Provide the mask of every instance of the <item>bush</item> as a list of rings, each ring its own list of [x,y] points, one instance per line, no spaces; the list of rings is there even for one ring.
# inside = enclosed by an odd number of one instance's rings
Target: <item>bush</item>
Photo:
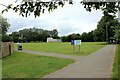
[[[8,42],[12,41],[11,37],[6,34],[3,34],[2,37],[2,42]]]
[[[115,33],[115,37],[116,43],[120,43],[120,30],[116,30]]]

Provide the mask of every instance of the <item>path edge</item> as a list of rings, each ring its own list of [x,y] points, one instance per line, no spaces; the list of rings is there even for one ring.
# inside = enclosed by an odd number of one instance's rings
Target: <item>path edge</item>
[[[117,44],[115,44],[115,47],[113,55],[112,63],[110,71],[111,72],[110,77],[111,78],[113,78],[113,67],[115,60],[115,56],[117,48]]]

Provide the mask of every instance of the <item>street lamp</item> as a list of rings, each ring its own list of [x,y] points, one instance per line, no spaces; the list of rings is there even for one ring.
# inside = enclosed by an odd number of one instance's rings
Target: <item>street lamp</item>
[[[109,22],[107,22],[106,25],[106,41],[108,44],[108,28]]]

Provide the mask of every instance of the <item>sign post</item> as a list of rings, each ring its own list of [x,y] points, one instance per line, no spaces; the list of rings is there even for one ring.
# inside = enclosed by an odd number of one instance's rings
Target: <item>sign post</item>
[[[78,45],[79,49],[79,53],[80,51],[81,40],[75,40],[75,45]]]
[[[81,40],[71,40],[71,45],[73,45],[73,52],[75,51],[75,46],[74,45],[78,45],[79,49],[79,53],[80,51]]]
[[[73,39],[72,41],[71,39],[71,44],[73,47],[73,54],[75,50],[74,44],[75,44]]]
[[[80,44],[79,46],[79,53],[80,51]]]

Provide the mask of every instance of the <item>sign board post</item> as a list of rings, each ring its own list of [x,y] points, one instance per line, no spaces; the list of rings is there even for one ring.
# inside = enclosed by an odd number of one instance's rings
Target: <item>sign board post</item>
[[[79,46],[79,53],[80,51],[80,44]]]
[[[81,40],[75,40],[75,45],[78,45],[79,47],[79,53],[80,51]]]
[[[71,40],[71,44],[73,47],[73,52],[74,54],[75,48],[74,43],[75,45],[74,40]]]
[[[73,52],[75,51],[75,46],[74,45],[78,45],[79,49],[79,53],[80,51],[81,40],[71,40],[71,45],[73,45]]]

